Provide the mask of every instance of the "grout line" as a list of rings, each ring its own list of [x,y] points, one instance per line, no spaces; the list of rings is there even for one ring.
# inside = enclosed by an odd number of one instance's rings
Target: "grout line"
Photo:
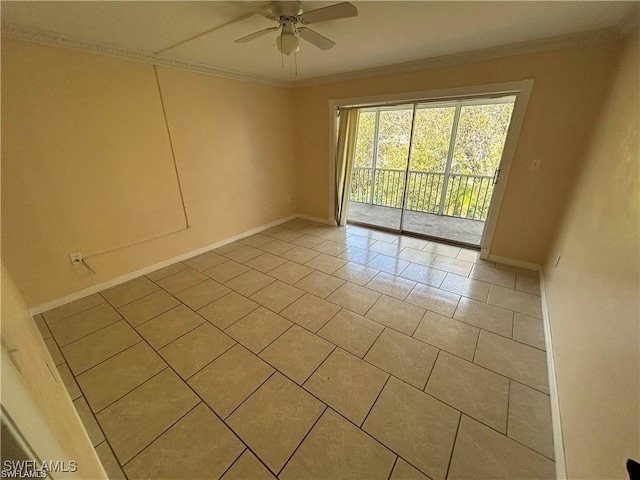
[[[396,457],[394,461],[391,469],[387,478],[387,480],[390,480],[394,470],[398,461],[399,456],[396,453]]]
[[[388,376],[384,383],[382,387],[376,396],[376,397],[364,418],[361,425],[357,425],[360,429],[364,431],[364,429],[363,428],[369,416],[373,410],[382,393],[387,385],[389,381],[393,376],[394,375],[388,374]],[[392,451],[393,451],[391,448],[387,447],[388,448]]]
[[[456,431],[455,433],[449,460],[446,472],[444,478],[448,477],[452,462],[455,451],[457,441],[457,437],[459,432],[460,426],[462,422],[462,418],[464,414],[460,412],[459,411],[460,415],[458,419]]]

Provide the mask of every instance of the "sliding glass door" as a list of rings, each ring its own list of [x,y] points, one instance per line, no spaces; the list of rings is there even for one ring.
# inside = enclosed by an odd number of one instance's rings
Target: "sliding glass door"
[[[369,108],[361,110],[357,134],[349,217],[349,221],[471,245],[479,245],[491,202],[492,194],[513,109],[514,96],[496,99],[468,100]]]

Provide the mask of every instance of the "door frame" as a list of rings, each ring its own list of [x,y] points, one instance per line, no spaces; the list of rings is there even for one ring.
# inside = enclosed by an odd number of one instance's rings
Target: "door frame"
[[[328,103],[329,109],[329,172],[330,176],[329,189],[329,200],[330,224],[337,225],[333,216],[335,209],[336,143],[337,139],[338,115],[338,108],[394,105],[398,103],[460,99],[478,97],[514,95],[516,97],[511,120],[499,166],[500,170],[498,181],[495,185],[491,202],[480,245],[480,258],[487,259],[490,252],[512,164],[534,82],[533,78],[526,80],[433,90],[336,99],[330,99]]]

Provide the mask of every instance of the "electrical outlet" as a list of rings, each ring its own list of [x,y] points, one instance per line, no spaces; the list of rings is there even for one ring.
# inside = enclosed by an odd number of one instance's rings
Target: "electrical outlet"
[[[266,201],[265,200],[262,204],[262,207],[265,211],[268,207],[268,202]]]
[[[80,253],[71,253],[69,256],[72,264],[75,265],[81,265],[83,260],[82,254]]]

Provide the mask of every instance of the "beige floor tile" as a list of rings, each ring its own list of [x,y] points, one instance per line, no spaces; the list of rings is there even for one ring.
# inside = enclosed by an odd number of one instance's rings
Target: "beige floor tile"
[[[96,446],[105,440],[104,434],[100,428],[84,397],[78,397],[73,403],[94,447]]]
[[[330,255],[337,256],[346,250],[348,247],[346,244],[335,241],[327,240],[323,240],[323,242],[313,247],[314,250],[320,252]]]
[[[265,383],[227,419],[227,423],[240,437],[265,463],[273,473],[278,473],[322,413],[326,406],[281,374],[276,373]]]
[[[259,307],[260,305],[235,292],[231,292],[223,297],[209,304],[198,311],[198,313],[214,325],[221,329],[225,329],[252,311]]]
[[[383,272],[381,272],[365,286],[368,288],[383,294],[402,300],[406,298],[416,285],[416,282],[400,277]]]
[[[540,296],[540,285],[539,280],[537,275],[534,276],[526,274],[517,273],[516,280],[516,290],[517,290]]]
[[[301,289],[318,297],[325,298],[332,293],[338,288],[346,282],[333,276],[317,271],[313,271],[313,272],[294,284],[296,287]]]
[[[76,381],[67,364],[62,364],[57,367],[60,376],[72,400],[74,400],[83,395]]]
[[[101,292],[102,296],[114,307],[117,308],[143,297],[159,289],[158,286],[147,278],[143,276],[121,285],[117,286],[105,291]]]
[[[393,233],[377,230],[373,229],[371,232],[370,237],[375,239],[384,241],[390,243],[394,243],[400,241],[400,235]]]
[[[305,265],[328,274],[332,274],[347,263],[347,261],[327,254],[322,253],[317,256],[306,263]]]
[[[396,456],[389,450],[343,418],[328,408],[278,477],[283,480],[314,479],[324,479],[331,480],[340,479],[387,480]]]
[[[292,261],[287,261],[287,262],[276,268],[270,272],[270,276],[276,278],[281,281],[292,285],[301,280],[313,272],[313,269]]]
[[[368,263],[367,266],[393,275],[399,275],[409,265],[409,261],[402,260],[384,255],[380,254]]]
[[[429,241],[413,237],[407,236],[400,236],[394,243],[403,247],[406,247],[417,250],[421,250],[429,244]]]
[[[336,290],[336,291],[327,297],[327,300],[331,302],[339,305],[361,315],[365,314],[382,295],[371,290],[358,285],[347,282]]]
[[[319,335],[333,343],[354,354],[362,358],[381,333],[384,327],[373,321],[352,312],[343,309],[337,314],[323,327],[318,332]]]
[[[433,312],[427,311],[413,335],[413,337],[446,351],[466,359],[472,362],[477,343],[480,329]]]
[[[321,299],[310,294],[305,294],[281,312],[281,315],[312,332],[316,332],[323,326],[339,311],[341,307]]]
[[[236,342],[217,328],[206,322],[198,327],[164,347],[158,352],[184,380],[188,378],[233,346]]]
[[[427,252],[431,252],[435,253],[439,255],[446,256],[452,258],[456,258],[460,252],[461,248],[450,245],[445,244],[431,241],[425,246],[421,249]]]
[[[364,424],[363,429],[379,441],[433,479],[443,479],[446,474],[460,416],[459,412],[439,401],[401,381],[391,377],[381,394]]]
[[[179,272],[187,268],[187,266],[182,263],[178,262],[154,271],[146,275],[147,278],[155,282]]]
[[[184,264],[193,269],[199,272],[202,272],[225,262],[227,258],[215,252],[207,252],[205,253],[190,259],[184,262]]]
[[[156,352],[144,342],[140,342],[92,368],[78,376],[77,380],[83,391],[89,404],[94,412],[99,412],[143,383],[167,367],[166,363],[162,360]]]
[[[208,280],[208,277],[199,272],[189,268],[188,268],[158,281],[158,285],[171,294],[175,294],[201,282]]]
[[[262,254],[263,252],[262,250],[249,246],[245,245],[241,247],[230,252],[224,254],[226,257],[239,263],[244,263]]]
[[[71,370],[76,376],[103,361],[115,355],[142,340],[140,336],[126,321],[122,320],[72,343],[62,348],[64,355]]]
[[[494,306],[468,298],[462,297],[453,316],[456,319],[475,326],[507,337],[511,337],[513,328],[513,312]]]
[[[542,350],[546,350],[544,331],[544,324],[542,319],[532,317],[516,312],[514,315],[514,320],[513,339]]]
[[[405,248],[393,243],[389,243],[385,241],[377,240],[366,248],[370,251],[389,256],[395,257]]]
[[[453,480],[465,480],[471,478],[515,480],[552,479],[556,478],[554,462],[542,456],[484,425],[468,417],[463,415],[458,433],[449,473],[447,478]]]
[[[250,298],[273,311],[278,313],[305,294],[304,291],[280,281],[276,281],[255,293]]]
[[[245,263],[246,266],[252,268],[261,272],[266,273],[281,265],[287,261],[281,257],[275,255],[270,253],[264,253],[259,256],[252,259]]]
[[[58,346],[53,337],[44,340],[44,342],[54,363],[54,365],[58,366],[65,363],[65,359],[61,352],[60,348]]]
[[[424,284],[438,288],[442,283],[448,272],[412,263],[399,275],[402,277]]]
[[[499,286],[493,285],[490,290],[487,302],[500,307],[518,312],[540,319],[542,318],[542,311],[541,300],[539,296]]]
[[[479,251],[475,250],[465,249],[463,247],[455,258],[466,261],[475,263],[479,258]]]
[[[256,248],[260,248],[265,245],[274,241],[274,239],[267,235],[263,234],[258,234],[245,238],[239,241],[240,243],[251,246]]]
[[[430,480],[429,478],[417,469],[405,461],[401,458],[398,458],[391,475],[388,480]]]
[[[221,283],[225,283],[234,278],[250,270],[248,269],[250,268],[232,260],[227,260],[227,261],[207,270],[203,271],[202,273],[211,278]]]
[[[294,231],[304,230],[305,229],[312,225],[318,225],[314,222],[311,222],[301,218],[297,218],[280,225],[283,228]]]
[[[276,255],[280,255],[287,251],[294,249],[296,245],[277,239],[272,242],[261,247],[261,250]]]
[[[516,274],[513,272],[502,270],[488,266],[475,264],[469,276],[472,278],[494,284],[511,288],[515,287]]]
[[[178,376],[169,369],[165,369],[161,372],[116,402],[97,414],[97,418],[116,456],[121,464],[125,464],[134,457],[155,439],[169,428],[179,419],[193,408],[200,400],[186,384],[180,380]]]
[[[438,354],[438,349],[403,334],[390,329],[385,329],[366,355],[364,359],[370,363],[412,385],[422,390],[426,384]]]
[[[135,327],[181,304],[177,299],[163,290],[160,290],[130,303],[118,309],[118,311],[131,325]]]
[[[331,241],[340,243],[344,244],[345,240],[351,235],[347,232],[346,227],[330,227],[330,229],[321,234],[318,235],[318,237]],[[324,252],[327,253],[332,253],[328,252]]]
[[[61,319],[89,309],[107,301],[99,294],[93,294],[70,303],[57,307],[42,314],[44,318],[49,325]]]
[[[349,246],[345,251],[338,255],[338,257],[348,261],[348,262],[362,265],[366,265],[375,258],[378,254],[370,251],[366,249],[366,244],[368,240],[361,237],[351,237],[347,240],[353,241],[353,239],[362,238],[362,241],[365,243],[364,248],[359,248],[356,246]]]
[[[349,262],[332,274],[335,276],[353,283],[363,286],[373,279],[381,271],[355,263]]]
[[[53,335],[47,325],[47,324],[42,315],[38,314],[33,317],[35,323],[43,339],[45,339],[49,338]]]
[[[420,251],[422,250],[416,250],[412,248],[405,248],[396,256],[400,259],[416,264],[424,266],[429,266],[436,256],[435,253]]]
[[[335,347],[330,343],[316,335],[298,326],[294,325],[281,336],[260,353],[260,357],[298,384],[304,383],[307,379],[326,358]]]
[[[489,283],[450,273],[448,273],[439,288],[447,291],[453,293],[480,301],[486,302],[489,293],[490,285]]]
[[[506,376],[512,379],[546,393],[549,393],[546,359],[546,355],[543,351],[485,331],[481,331],[474,362],[491,370]]]
[[[509,401],[509,379],[445,352],[441,352],[425,389],[427,393],[470,416],[505,434],[507,425],[507,412]]]
[[[240,345],[236,345],[212,362],[189,379],[188,383],[213,410],[224,419],[259,387],[275,370],[261,359]]]
[[[241,243],[236,241],[235,242],[231,242],[217,248],[214,251],[219,254],[224,255],[245,245]]]
[[[226,473],[222,478],[222,480],[276,480],[270,471],[247,449]]]
[[[227,282],[226,286],[246,296],[250,296],[276,280],[272,277],[255,270],[250,270],[238,276]]]
[[[287,229],[284,230],[279,232],[272,235],[270,236],[273,238],[280,240],[284,242],[289,242],[303,235],[303,233]]]
[[[538,273],[536,270],[510,265],[495,262],[495,268],[501,270],[513,272],[517,274],[525,275],[538,278]]]
[[[281,254],[282,257],[294,262],[301,264],[303,264],[320,255],[320,253],[309,248],[304,247],[300,246],[296,246],[296,247]]]
[[[54,338],[59,346],[63,346],[116,322],[121,319],[120,315],[111,305],[104,303],[51,324],[50,328]]]
[[[417,284],[416,286],[406,299],[406,301],[424,308],[449,317],[453,316],[461,296],[451,293],[429,286],[421,284]]]
[[[124,467],[129,478],[177,478],[202,479],[219,478],[240,455],[245,448],[243,444],[223,422],[204,404],[200,403],[174,425],[141,452]]]
[[[231,291],[229,288],[211,279],[205,281],[188,288],[176,294],[176,296],[179,300],[192,309],[197,310],[225,295]]]
[[[304,385],[304,388],[335,410],[360,427],[389,377],[387,373],[339,348],[334,350]]]
[[[350,247],[361,249],[367,249],[368,246],[378,240],[370,236],[366,237],[350,236],[344,240],[344,243]],[[349,259],[349,261],[354,261],[356,260]],[[370,252],[373,254],[374,252]]]
[[[300,246],[311,249],[323,242],[325,240],[316,236],[306,235],[306,234],[292,240],[291,239],[291,243]]]
[[[137,327],[137,330],[153,348],[160,349],[172,341],[197,327],[205,321],[202,317],[183,305],[179,306],[160,315]]]
[[[463,260],[460,260],[446,256],[441,255],[437,255],[430,265],[433,268],[456,274],[463,276],[468,276],[474,264]]]
[[[426,310],[421,307],[384,295],[383,295],[366,314],[366,317],[391,328],[408,335],[412,335],[424,314]]]
[[[288,329],[292,324],[290,321],[275,313],[263,307],[259,307],[225,330],[226,333],[250,350],[257,354],[269,344]]]
[[[127,480],[119,464],[107,442],[104,441],[94,448],[107,474],[107,478],[111,480]]]
[[[536,390],[512,381],[510,388],[508,431],[508,436],[549,458],[554,460],[554,451],[550,399],[549,395],[541,393]]]

